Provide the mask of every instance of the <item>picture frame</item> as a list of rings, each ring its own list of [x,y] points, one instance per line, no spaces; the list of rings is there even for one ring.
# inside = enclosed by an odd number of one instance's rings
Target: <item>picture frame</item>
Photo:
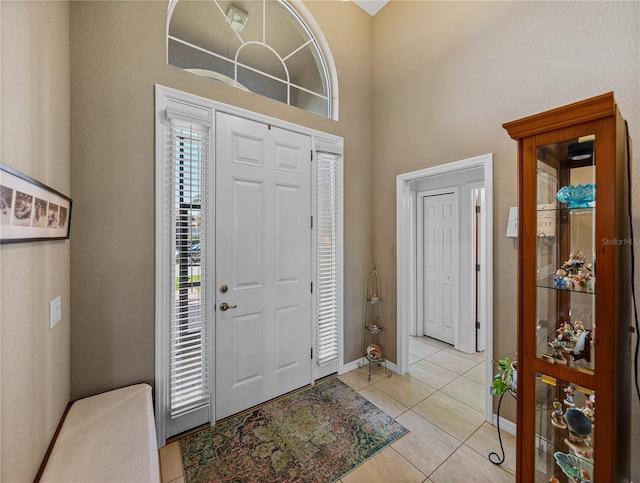
[[[69,239],[72,207],[72,200],[67,196],[13,168],[0,162],[0,244],[11,243],[50,240]]]

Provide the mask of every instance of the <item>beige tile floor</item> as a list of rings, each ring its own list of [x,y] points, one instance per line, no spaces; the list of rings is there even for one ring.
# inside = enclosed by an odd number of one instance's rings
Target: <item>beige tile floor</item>
[[[364,367],[342,375],[340,379],[395,419],[409,430],[407,434],[343,477],[340,483],[404,483],[511,482],[515,481],[515,438],[504,432],[502,436],[506,454],[505,462],[500,466],[493,465],[486,456],[491,452],[500,450],[496,428],[484,421],[484,392],[487,388],[484,378],[484,353],[466,354],[456,351],[449,345],[424,337],[412,337],[410,343],[410,366],[408,374],[387,378],[381,368],[376,366],[372,371],[371,381],[368,380],[368,368]],[[172,443],[159,450],[163,483],[184,483],[182,467],[177,443]]]

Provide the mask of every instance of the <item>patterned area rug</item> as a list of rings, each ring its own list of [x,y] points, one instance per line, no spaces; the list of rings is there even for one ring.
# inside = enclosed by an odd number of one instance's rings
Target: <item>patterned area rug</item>
[[[406,429],[338,379],[334,378],[220,422],[213,427],[179,439],[186,483],[217,482],[333,482],[406,433]]]

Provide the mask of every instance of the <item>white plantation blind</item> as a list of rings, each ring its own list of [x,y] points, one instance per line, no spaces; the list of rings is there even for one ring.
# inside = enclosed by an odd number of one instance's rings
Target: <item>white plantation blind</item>
[[[317,214],[316,235],[317,253],[316,257],[317,289],[316,299],[317,327],[317,364],[322,365],[337,359],[339,352],[339,329],[342,311],[341,302],[341,295],[342,218],[342,155],[317,150],[316,155],[316,178]]]
[[[167,173],[170,207],[168,211],[173,229],[169,241],[170,264],[175,267],[170,285],[171,294],[168,298],[171,302],[169,332],[170,357],[169,386],[171,419],[209,405],[210,395],[207,356],[208,325],[207,272],[202,268],[206,266],[209,216],[205,197],[208,192],[209,130],[208,126],[175,117],[168,113],[170,121],[167,126]]]

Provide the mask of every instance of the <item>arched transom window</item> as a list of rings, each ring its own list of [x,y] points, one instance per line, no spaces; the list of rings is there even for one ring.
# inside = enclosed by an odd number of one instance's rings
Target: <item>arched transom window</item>
[[[301,3],[294,8],[285,0],[203,0],[171,0],[167,25],[167,45],[168,63],[194,73],[250,91],[329,118],[337,119],[336,105],[337,91],[335,71],[329,50],[318,29],[312,30],[301,14],[311,19],[310,15]]]

